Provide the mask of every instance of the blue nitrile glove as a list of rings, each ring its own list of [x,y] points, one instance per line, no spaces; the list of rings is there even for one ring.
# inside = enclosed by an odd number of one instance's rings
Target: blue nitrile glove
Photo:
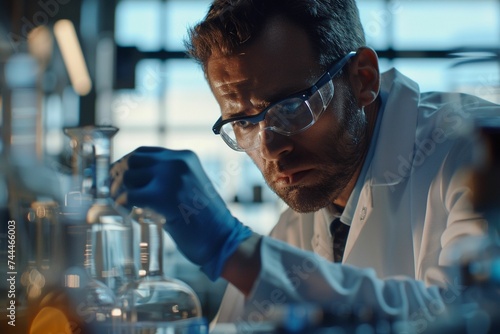
[[[241,242],[251,236],[251,230],[233,217],[203,170],[197,157],[192,151],[177,151],[156,147],[140,147],[116,163],[111,169],[111,176],[115,177],[112,187],[112,193],[119,204],[149,208],[165,216],[166,220],[165,229],[173,238],[181,252],[192,262],[201,266],[201,270],[211,279],[215,280],[220,276],[224,263],[233,253]],[[119,194],[119,188],[125,189],[125,193]]]

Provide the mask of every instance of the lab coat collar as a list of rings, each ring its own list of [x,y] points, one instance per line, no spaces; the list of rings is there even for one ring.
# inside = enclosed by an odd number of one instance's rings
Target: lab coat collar
[[[418,84],[405,76],[394,68],[382,74],[381,87],[381,95],[388,100],[381,105],[385,109],[380,111],[382,118],[375,145],[373,158],[367,163],[371,164],[365,176],[364,182],[368,181],[370,186],[391,186],[399,183],[406,177],[404,173],[406,166],[401,166],[402,161],[412,161],[418,107],[420,92]],[[325,235],[331,236],[328,227],[332,220],[342,215],[331,206],[320,210],[321,214],[315,220],[315,234],[322,235],[327,231]],[[345,224],[351,225],[351,230],[344,255],[346,259],[351,249],[353,243],[360,231],[362,224],[352,227],[351,219],[342,219]],[[369,187],[363,187],[360,196],[366,199],[371,199]],[[365,217],[371,207],[371,201],[368,201],[368,206],[360,209]],[[325,257],[332,256],[331,254],[323,254],[313,243],[313,249]],[[354,199],[352,193],[349,202],[354,201],[358,202],[358,198]],[[395,128],[394,124],[400,125]]]
[[[381,87],[381,91],[386,93],[387,99],[383,113],[383,117],[376,145],[374,156],[371,163],[371,170],[367,176],[371,181],[371,186],[378,186],[382,185],[391,186],[400,183],[408,174],[404,172],[411,167],[401,165],[407,161],[412,161],[415,138],[415,130],[418,116],[417,112],[420,96],[420,90],[418,84],[407,77],[395,69],[392,69],[382,74]]]

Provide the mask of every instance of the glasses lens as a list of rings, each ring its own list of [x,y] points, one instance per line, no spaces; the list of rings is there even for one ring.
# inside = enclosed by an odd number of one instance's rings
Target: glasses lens
[[[292,98],[281,102],[272,107],[268,112],[266,116],[266,127],[267,127],[279,133],[285,134],[289,134],[297,132],[309,126],[314,121],[313,116],[306,101],[300,98]]]
[[[300,132],[308,128],[313,125],[331,101],[334,93],[334,89],[333,82],[330,80],[317,90],[309,99],[305,100],[299,97],[290,98],[273,105],[267,112],[264,120],[266,129],[285,135],[292,135]],[[221,128],[220,133],[226,143],[232,148],[238,151],[247,151],[258,147],[260,143],[259,133],[261,132],[261,126],[257,123],[253,123],[245,119],[225,123]]]
[[[256,140],[259,132],[259,128],[258,124],[254,124],[250,122],[244,120],[240,120],[224,124],[221,128],[220,132],[225,142],[232,148],[239,151],[243,151],[251,148],[257,145]]]
[[[334,93],[334,87],[332,81],[330,81],[324,85],[318,90],[309,98],[307,102],[313,115],[314,121],[317,120],[322,113],[327,107],[331,101],[333,97]]]
[[[307,101],[300,98],[292,98],[281,102],[271,107],[268,111],[265,118],[265,128],[285,135],[288,135],[299,132],[307,128],[314,123],[315,119],[311,111]],[[255,124],[246,120],[240,120],[224,124],[221,129],[221,134],[228,145],[235,150],[243,151],[252,149],[258,146],[260,141],[258,137],[261,130],[259,123]],[[319,108],[323,108],[322,101]],[[321,101],[320,96],[316,99]]]

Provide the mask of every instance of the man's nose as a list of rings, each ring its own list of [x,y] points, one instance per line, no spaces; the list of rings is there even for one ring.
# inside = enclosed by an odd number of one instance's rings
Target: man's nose
[[[288,136],[282,135],[275,132],[268,128],[262,127],[259,133],[260,146],[260,150],[262,158],[269,160],[278,160],[278,159],[292,151],[293,147],[292,142]]]

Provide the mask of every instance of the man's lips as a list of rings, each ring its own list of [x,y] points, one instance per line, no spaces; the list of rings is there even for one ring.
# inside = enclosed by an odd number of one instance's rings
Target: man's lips
[[[295,185],[297,184],[309,175],[312,170],[311,169],[307,169],[305,170],[301,170],[282,172],[277,175],[275,179],[275,183],[279,185],[288,186]]]

